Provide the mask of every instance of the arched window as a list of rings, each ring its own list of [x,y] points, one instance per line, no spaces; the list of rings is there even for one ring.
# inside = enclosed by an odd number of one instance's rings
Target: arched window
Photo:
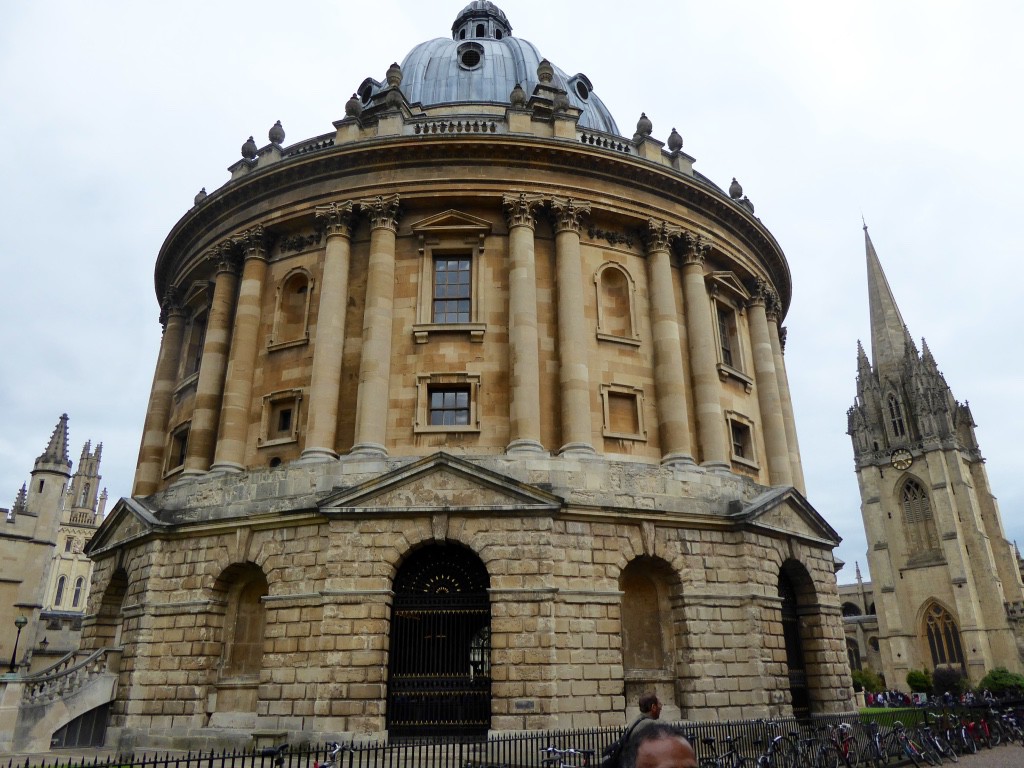
[[[271,345],[284,344],[289,342],[304,341],[307,337],[307,326],[311,287],[310,276],[303,270],[295,270],[286,277],[278,289],[277,308],[271,341]]]
[[[82,491],[80,502],[79,506],[87,506],[89,497],[90,487],[91,487],[89,483],[86,483]]]
[[[842,615],[845,617],[854,617],[862,615],[862,612],[856,604],[851,602],[845,602],[842,606]]]
[[[932,603],[925,612],[924,629],[932,660],[933,666],[955,666],[964,667],[964,658],[958,625],[953,617],[947,610],[937,603]]]
[[[72,603],[72,607],[76,608],[79,607],[82,599],[84,588],[84,578],[80,577],[76,579],[74,587]]]
[[[59,607],[63,600],[67,580],[65,576],[60,576],[57,582],[56,597],[55,595],[54,605]]]
[[[892,432],[895,437],[906,437],[906,431],[904,419],[901,406],[898,400],[894,394],[890,394],[888,398],[888,407]]]
[[[859,647],[857,643],[854,639],[848,638],[846,640],[848,660],[851,670],[858,670],[862,668],[861,656]]]
[[[476,27],[476,37],[485,37],[485,26],[482,24],[478,24]]]
[[[266,612],[262,598],[268,594],[268,584],[262,572],[254,566],[243,566],[231,575],[233,582],[229,588],[225,630],[225,647],[222,662],[222,678],[251,678],[257,676],[262,664],[264,632]]]
[[[915,479],[910,478],[903,485],[900,498],[909,554],[933,553],[939,548],[939,543],[929,499],[925,489]]]

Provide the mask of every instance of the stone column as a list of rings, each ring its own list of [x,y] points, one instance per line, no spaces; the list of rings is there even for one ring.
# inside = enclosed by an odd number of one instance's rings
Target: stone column
[[[220,433],[216,448],[213,470],[223,472],[239,472],[245,469],[245,452],[250,424],[253,378],[260,340],[259,332],[263,292],[267,268],[267,257],[263,227],[258,225],[242,233],[238,240],[244,255],[244,263],[237,304],[220,421]]]
[[[510,441],[506,450],[509,453],[526,452],[532,453],[543,452],[540,429],[539,343],[537,325],[537,301],[534,240],[536,211],[542,199],[540,195],[506,194],[503,199],[509,229],[509,311]]]
[[[582,270],[580,251],[580,230],[582,217],[590,212],[589,204],[569,198],[552,198],[551,204],[555,222],[558,341],[560,362],[559,379],[561,390],[562,432],[563,445],[558,452],[593,454],[589,372],[587,356],[588,345],[584,309]]]
[[[169,415],[177,376],[185,327],[183,311],[172,291],[168,291],[163,302],[160,320],[164,327],[160,349],[147,409],[137,468],[132,496],[148,496],[157,490],[162,476]]]
[[[757,278],[753,287],[752,296],[747,305],[753,358],[755,380],[770,484],[774,486],[792,486],[792,476],[787,439],[768,321],[766,311],[766,305],[777,303],[778,299],[774,289],[763,279]]]
[[[376,456],[387,456],[386,436],[389,396],[394,290],[395,250],[399,201],[398,194],[361,200],[358,205],[370,218],[371,234],[365,306],[362,333],[362,344],[356,412],[355,440],[352,453]]]
[[[710,246],[701,236],[684,232],[683,239],[684,252],[683,281],[686,324],[697,416],[698,435],[703,467],[728,470],[731,466],[727,449],[724,418],[720,400],[720,381],[717,369],[716,341],[711,312],[711,305],[705,283],[703,266],[706,253]]]
[[[784,357],[785,329],[778,326],[780,306],[768,307],[769,331],[773,352],[788,446],[792,476],[792,484],[802,493],[806,493],[794,414]]]
[[[352,203],[343,202],[315,208],[316,221],[325,228],[327,239],[319,300],[316,337],[314,342],[305,447],[301,455],[302,461],[324,461],[338,458],[335,446],[339,403],[348,293],[352,216]]]
[[[217,261],[217,269],[197,383],[194,406],[182,476],[202,474],[208,471],[213,459],[231,335],[231,323],[238,280],[238,264],[232,243],[226,241],[217,247],[211,257]]]
[[[654,360],[654,375],[657,403],[659,434],[663,452],[662,463],[669,465],[694,465],[685,394],[685,382],[676,302],[674,296],[670,257],[670,243],[681,235],[681,230],[651,219],[648,223],[646,243]]]

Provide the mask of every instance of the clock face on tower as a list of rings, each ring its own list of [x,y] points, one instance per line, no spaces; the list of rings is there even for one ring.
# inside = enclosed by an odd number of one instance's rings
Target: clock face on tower
[[[904,448],[900,448],[892,452],[890,459],[893,467],[899,470],[906,470],[913,464],[913,457],[910,451]]]

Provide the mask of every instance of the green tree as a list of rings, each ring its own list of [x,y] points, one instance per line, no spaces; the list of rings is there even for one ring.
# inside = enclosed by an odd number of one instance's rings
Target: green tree
[[[872,693],[876,693],[884,690],[884,682],[880,676],[868,667],[852,671],[853,684],[856,691],[864,691]]]
[[[906,681],[912,692],[925,693],[931,692],[933,686],[931,673],[927,669],[918,670],[914,669],[907,672]]]
[[[1024,692],[1024,676],[1009,672],[1005,667],[997,667],[986,674],[979,683],[977,690],[981,692],[987,689],[995,696],[1001,697],[1009,693],[1018,695]]]
[[[940,696],[947,691],[951,692],[954,696],[958,696],[968,688],[968,681],[963,671],[959,668],[942,666],[936,668],[933,674],[933,691],[936,696]]]

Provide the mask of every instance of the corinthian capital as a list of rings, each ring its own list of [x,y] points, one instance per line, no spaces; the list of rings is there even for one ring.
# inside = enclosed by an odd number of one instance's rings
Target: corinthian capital
[[[184,313],[176,288],[172,287],[167,289],[161,302],[161,307],[159,320],[166,330],[167,321],[173,316],[181,317]]]
[[[207,252],[205,258],[214,264],[216,273],[226,272],[232,274],[237,272],[239,264],[239,260],[237,257],[237,247],[236,243],[232,238],[221,242],[216,245]]]
[[[579,232],[582,224],[582,218],[590,213],[591,207],[588,202],[568,198],[552,197],[551,202],[551,208],[554,215],[556,232],[570,231]]]
[[[353,217],[353,204],[349,201],[343,202],[332,202],[326,205],[316,207],[314,211],[316,224],[323,229],[327,237],[338,236],[350,237]]]
[[[648,253],[659,251],[669,250],[672,242],[681,236],[682,230],[676,227],[672,227],[663,221],[656,220],[652,218],[648,220],[647,230],[644,234],[644,241]]]
[[[254,258],[265,259],[267,254],[266,243],[266,235],[263,226],[258,224],[251,228],[244,231],[233,239],[242,252],[245,259]]]
[[[710,243],[705,239],[703,235],[694,233],[687,231],[683,231],[681,238],[681,242],[683,247],[683,256],[684,264],[700,264],[702,265],[710,248]]]
[[[358,201],[359,209],[366,213],[370,220],[372,229],[386,228],[393,232],[397,232],[397,223],[399,212],[399,198],[397,194],[381,195],[371,198],[366,198]]]
[[[502,199],[505,210],[506,219],[509,227],[522,226],[527,226],[533,229],[535,225],[536,212],[543,200],[541,195],[520,192],[505,194]]]
[[[749,286],[751,295],[748,305],[752,306],[757,304],[761,304],[765,307],[766,313],[770,319],[777,319],[780,305],[780,302],[778,294],[770,283],[766,280],[760,277],[756,277]]]

